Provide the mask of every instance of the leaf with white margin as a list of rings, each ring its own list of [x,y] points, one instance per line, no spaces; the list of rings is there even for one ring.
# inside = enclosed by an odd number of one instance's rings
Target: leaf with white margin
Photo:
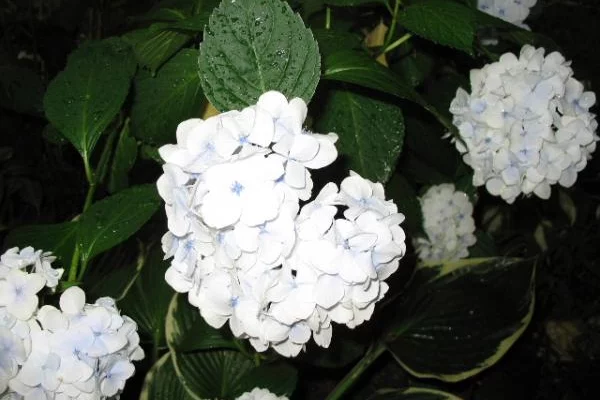
[[[420,378],[434,378],[450,382],[464,380],[495,364],[523,333],[531,320],[534,307],[534,278],[535,266],[532,260],[498,257],[493,258],[469,259],[437,265],[431,264],[418,267],[409,287],[404,294],[404,301],[396,312],[393,324],[387,335],[388,348],[400,364],[410,373]]]

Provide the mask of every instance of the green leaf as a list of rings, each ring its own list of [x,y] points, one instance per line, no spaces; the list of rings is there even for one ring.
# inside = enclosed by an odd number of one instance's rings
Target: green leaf
[[[149,69],[153,74],[169,59],[191,39],[191,35],[186,33],[168,30],[170,24],[166,23],[156,23],[147,28],[137,30],[130,32],[123,36],[124,40],[132,45],[136,60],[144,67]]]
[[[216,108],[221,111],[240,109],[254,103],[262,93],[271,90],[277,90],[289,97],[300,97],[307,102],[311,99],[319,80],[320,68],[320,57],[317,44],[310,30],[306,28],[300,16],[293,13],[288,4],[279,0],[225,0],[213,12],[202,43],[199,62],[201,79],[205,94]]]
[[[411,86],[416,87],[422,84],[427,77],[432,73],[435,63],[432,57],[424,53],[416,51],[403,57],[398,63],[393,65],[392,69],[396,70],[403,77],[404,81],[408,82]]]
[[[419,236],[423,234],[423,217],[420,203],[414,188],[404,176],[397,173],[392,176],[386,187],[386,195],[391,198],[398,207],[399,212],[405,215],[406,219],[401,226],[412,236]]]
[[[469,54],[473,55],[473,43],[476,31],[476,24],[474,10],[455,2],[447,0],[427,0],[414,3],[405,8],[399,13],[398,18],[399,23],[405,28],[428,40],[464,51]]]
[[[8,234],[4,242],[4,248],[18,247],[22,248],[30,246],[37,250],[52,251],[62,263],[65,266],[70,265],[76,243],[77,232],[79,223],[70,221],[57,224],[37,225],[32,225],[20,227],[13,230]]]
[[[508,350],[525,330],[532,317],[534,301],[534,263],[530,260],[499,258],[469,259],[438,265],[428,265],[417,268],[411,284],[404,294],[404,302],[398,309],[388,337],[388,347],[399,363],[413,375],[423,378],[434,378],[453,382],[462,380],[474,375],[496,363]]]
[[[237,348],[226,328],[218,330],[208,325],[202,317],[198,309],[190,305],[186,295],[182,294],[175,294],[170,303],[165,325],[167,342],[171,351],[186,352],[197,350],[201,350],[219,348],[228,348],[235,349]]]
[[[135,163],[138,149],[136,140],[130,136],[129,122],[127,122],[122,129],[116,146],[115,152],[110,169],[110,173],[109,177],[108,186],[109,191],[113,193],[123,189],[129,186],[128,174]]]
[[[326,102],[324,110],[317,124],[317,130],[325,132],[336,132],[340,136],[337,145],[339,152],[348,158],[348,167],[366,178],[374,181],[385,182],[389,179],[395,168],[396,162],[401,151],[404,138],[404,122],[402,110],[396,105],[347,90],[332,90]]]
[[[0,106],[10,110],[35,116],[43,115],[43,97],[45,88],[39,74],[28,68],[10,65],[0,66]]]
[[[175,368],[180,379],[186,390],[196,398],[205,399],[217,398],[223,400],[232,400],[247,391],[251,390],[259,385],[277,394],[291,395],[296,381],[296,370],[284,364],[278,364],[277,371],[268,364],[258,367],[250,359],[238,352],[229,350],[209,350],[195,353],[186,353],[172,352]],[[276,373],[274,380],[269,378],[271,373]]]
[[[116,38],[87,43],[70,54],[65,70],[59,73],[49,86],[44,99],[44,106],[47,118],[76,148],[88,160],[92,151],[100,136],[118,113],[129,91],[130,82],[136,68],[135,62],[126,43]]]
[[[252,370],[241,379],[240,386],[242,392],[250,391],[257,387],[262,388],[266,388],[271,392],[279,396],[290,396],[293,392],[297,383],[297,370],[285,362],[282,361],[269,364],[263,364]]]
[[[136,321],[142,333],[153,341],[155,346],[163,346],[165,342],[165,322],[171,298],[173,297],[173,290],[166,282],[164,278],[169,263],[163,260],[164,253],[160,247],[155,247],[150,252],[144,262],[138,277],[123,299],[118,303],[124,313]]]
[[[362,49],[361,37],[351,32],[320,28],[313,28],[312,31],[314,36],[318,43],[319,50],[322,56],[325,57],[339,51],[341,45],[347,50],[358,50]]]
[[[378,63],[363,52],[351,50],[341,50],[325,56],[323,61],[324,65],[323,79],[339,81],[354,84],[385,93],[414,102],[427,110],[438,119],[439,122],[450,131],[454,132],[455,128],[449,119],[439,112],[433,106],[429,104],[409,85],[402,80],[398,75]]]
[[[140,229],[159,208],[160,202],[155,185],[149,184],[131,187],[118,193],[93,204],[85,213],[81,215],[78,241],[80,248],[81,259],[84,265],[94,256],[124,241]]]
[[[462,400],[453,394],[434,389],[415,387],[409,387],[411,388],[397,389],[384,389],[377,392],[370,400]]]
[[[194,400],[195,398],[188,394],[184,387],[181,383],[175,371],[170,353],[165,353],[154,365],[146,375],[139,400]]]
[[[204,99],[201,89],[200,80],[197,69],[198,51],[191,49],[183,49],[162,67],[155,76],[142,70],[135,80],[135,95],[131,115],[132,132],[135,136],[143,141],[161,145],[167,143],[174,142],[177,125],[182,121],[200,115]]]

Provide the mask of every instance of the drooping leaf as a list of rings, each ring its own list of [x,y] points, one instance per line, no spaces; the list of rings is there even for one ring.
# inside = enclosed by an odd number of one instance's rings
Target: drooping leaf
[[[235,349],[236,347],[229,332],[226,328],[218,330],[207,324],[196,307],[190,305],[186,295],[180,294],[175,294],[170,303],[165,325],[167,342],[171,351],[183,352],[219,348],[228,348]]]
[[[401,11],[398,16],[399,23],[405,28],[428,40],[464,51],[469,54],[473,54],[473,43],[475,36],[477,26],[473,9],[452,1],[444,0],[426,0],[424,1],[416,2],[408,6]]]
[[[136,186],[129,188],[95,203],[85,212],[81,215],[78,240],[82,262],[85,264],[94,256],[124,241],[140,229],[159,208],[160,202],[155,185],[148,184]]]
[[[323,61],[324,65],[323,79],[339,81],[354,84],[392,95],[418,104],[433,114],[445,128],[451,131],[456,131],[450,120],[428,103],[409,85],[402,80],[399,76],[389,69],[382,66],[363,52],[351,50],[341,50],[325,56]]]
[[[39,75],[29,68],[18,66],[8,65],[0,66],[0,107],[21,113],[37,116],[43,115],[43,105],[44,85]]]
[[[336,145],[341,154],[348,158],[348,167],[365,177],[374,181],[386,182],[394,171],[397,159],[400,154],[404,138],[404,121],[402,111],[397,105],[376,99],[348,90],[336,90],[331,91],[326,102],[324,110],[317,124],[317,130],[325,132],[336,132],[339,136],[339,140]]]
[[[269,379],[270,374],[274,372],[273,367],[266,365],[258,367],[247,357],[238,352],[229,350],[208,350],[194,353],[186,353],[172,352],[175,368],[180,379],[186,390],[196,398],[231,400],[259,385],[275,393],[289,396],[293,391],[296,381],[296,371],[292,368],[279,363],[276,373],[276,379]]]
[[[50,121],[76,148],[84,158],[89,158],[94,147],[100,136],[118,113],[129,91],[130,82],[136,68],[129,46],[117,37],[101,41],[86,43],[70,55],[66,67],[50,84],[44,98],[44,106],[46,115]]]
[[[156,23],[147,28],[140,29],[130,32],[123,36],[123,39],[132,45],[136,60],[144,67],[150,70],[153,74],[168,60],[191,39],[191,35],[187,33],[168,29],[170,25],[169,23]]]
[[[120,133],[116,146],[115,152],[110,169],[108,184],[109,191],[113,193],[128,187],[129,183],[128,174],[135,163],[138,149],[136,140],[130,135],[130,124],[126,123]]]
[[[453,394],[434,389],[417,387],[408,387],[410,388],[396,389],[385,389],[378,391],[375,395],[370,398],[370,400],[462,400]]]
[[[310,30],[306,28],[300,16],[293,13],[288,4],[279,0],[237,0],[235,1],[223,1],[212,13],[200,51],[199,67],[203,89],[212,104],[220,111],[240,109],[254,103],[261,94],[269,90],[277,90],[289,97],[302,97],[307,103],[311,98],[319,81],[320,67],[320,58],[317,44]]]
[[[154,365],[146,375],[139,400],[193,400],[196,399],[189,394],[181,383],[175,371],[170,353],[165,353]]]
[[[7,236],[4,243],[5,248],[17,247],[22,248],[30,246],[37,250],[51,251],[61,262],[63,266],[69,266],[75,249],[77,233],[79,222],[68,221],[56,224],[34,225],[25,226],[14,229]]]
[[[125,296],[119,303],[124,313],[134,319],[145,336],[153,341],[156,346],[163,346],[165,342],[165,322],[171,298],[173,297],[173,290],[166,282],[164,278],[165,272],[168,267],[168,262],[163,260],[164,252],[158,247],[154,247],[147,256],[136,280]]]
[[[184,49],[179,52],[160,69],[155,76],[143,71],[135,78],[135,96],[131,114],[132,134],[145,142],[161,145],[166,143],[175,142],[175,133],[177,125],[184,120],[200,115],[204,99],[197,69],[198,51],[193,49]]]
[[[423,266],[417,269],[410,285],[404,295],[404,302],[397,311],[394,322],[388,336],[388,347],[400,364],[412,374],[418,377],[429,377],[453,382],[468,378],[496,363],[522,334],[532,317],[534,300],[534,263],[530,260],[497,258],[463,260],[444,264]]]

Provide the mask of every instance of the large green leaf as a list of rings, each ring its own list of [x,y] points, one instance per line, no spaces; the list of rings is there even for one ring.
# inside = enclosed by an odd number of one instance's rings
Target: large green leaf
[[[415,387],[408,387],[410,388],[398,389],[384,389],[379,391],[373,396],[368,399],[372,400],[462,400],[453,394],[434,389]]]
[[[420,266],[416,271],[411,284],[404,295],[404,303],[397,309],[395,319],[388,336],[388,347],[400,364],[415,376],[436,378],[446,381],[459,381],[474,375],[496,363],[522,334],[532,317],[534,301],[534,263],[530,260],[498,258],[462,260],[441,265]]]
[[[403,9],[399,14],[398,19],[400,24],[407,29],[426,39],[433,41],[442,45],[448,46],[473,54],[473,41],[475,37],[476,29],[476,23],[473,9],[452,1],[446,0],[427,0],[414,3]]]
[[[340,153],[348,158],[348,166],[366,178],[376,181],[386,182],[394,171],[397,159],[401,152],[404,136],[404,122],[402,110],[396,105],[347,90],[332,90],[326,102],[323,113],[318,121],[317,130],[325,132],[337,132],[340,137],[337,146]]]
[[[70,55],[65,70],[59,73],[49,86],[44,99],[44,106],[46,115],[52,124],[74,145],[84,158],[88,159],[100,136],[118,113],[129,91],[131,79],[137,67],[128,45],[120,39],[113,38],[102,41],[86,43]]]
[[[70,265],[75,247],[78,227],[78,222],[69,222],[71,221],[57,224],[37,225],[32,225],[20,227],[13,230],[7,235],[4,244],[5,248],[16,247],[23,248],[28,246],[32,246],[37,250],[52,251],[58,258],[64,266]]]
[[[154,365],[146,375],[139,400],[196,400],[185,389],[175,371],[170,353],[165,353]]]
[[[190,118],[199,116],[204,102],[197,67],[198,51],[193,49],[183,49],[162,67],[155,76],[145,71],[141,72],[135,80],[135,96],[131,114],[132,130],[133,134],[144,141],[161,145],[165,143],[174,142],[176,127],[182,121]]]
[[[156,23],[147,28],[140,29],[130,32],[123,36],[124,40],[132,45],[136,60],[144,67],[150,70],[153,74],[169,59],[190,40],[192,36],[187,33],[167,29],[172,25],[168,23]]]
[[[170,301],[173,295],[173,290],[165,281],[164,276],[169,264],[163,260],[164,254],[160,247],[156,247],[150,251],[144,262],[138,277],[123,299],[119,302],[124,314],[128,315],[137,322],[141,331],[145,336],[153,341],[155,346],[162,346],[165,342],[165,323]]]
[[[81,215],[78,241],[82,262],[86,264],[94,256],[124,241],[140,229],[159,208],[160,202],[155,185],[147,184],[132,187],[93,204],[86,212]]]
[[[274,393],[288,396],[293,392],[296,382],[296,370],[283,363],[256,367],[253,361],[238,352],[229,350],[209,350],[195,353],[184,353],[172,352],[175,368],[180,379],[187,391],[196,398],[207,399],[233,400],[244,392],[249,391],[256,387],[260,387],[268,389]]]
[[[137,142],[130,134],[130,125],[128,121],[121,131],[117,142],[113,159],[110,168],[108,184],[109,191],[113,193],[128,187],[129,183],[128,175],[136,160],[138,149]]]
[[[381,65],[371,58],[364,52],[352,50],[341,50],[325,56],[323,61],[324,65],[323,79],[332,80],[355,84],[364,87],[390,94],[399,98],[408,100],[420,105],[434,115],[445,128],[451,131],[456,131],[450,120],[428,103],[408,84],[401,79],[397,74]]]
[[[202,350],[214,348],[237,348],[231,337],[227,328],[221,330],[217,330],[208,325],[202,317],[198,309],[189,304],[186,294],[175,294],[170,303],[165,325],[167,343],[172,351],[185,352],[196,350]]]
[[[261,94],[269,90],[277,90],[289,97],[300,97],[308,102],[314,93],[320,74],[320,57],[317,44],[310,30],[306,28],[300,16],[293,13],[288,4],[279,0],[224,0],[212,13],[200,50],[199,66],[204,92],[214,106],[221,111],[242,108],[254,103]]]

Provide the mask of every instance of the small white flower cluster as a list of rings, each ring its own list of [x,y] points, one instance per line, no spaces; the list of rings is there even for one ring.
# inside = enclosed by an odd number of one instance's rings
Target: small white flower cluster
[[[420,200],[423,218],[423,227],[427,237],[414,239],[414,244],[420,259],[427,262],[435,262],[452,261],[468,257],[468,248],[476,242],[474,221],[472,216],[473,206],[466,193],[455,190],[454,184],[440,184],[429,188]]]
[[[288,102],[282,93],[271,91],[262,95],[256,104],[241,111],[232,111],[204,120],[194,119],[182,122],[177,129],[177,144],[163,146],[159,151],[165,162],[164,173],[157,182],[159,193],[165,201],[169,232],[162,238],[166,258],[174,257],[164,279],[178,292],[187,293],[190,301],[212,327],[219,328],[229,321],[230,328],[237,337],[248,338],[258,352],[271,347],[284,356],[296,356],[312,336],[319,345],[327,348],[331,339],[331,321],[354,327],[371,317],[375,303],[386,293],[387,285],[382,281],[395,271],[405,251],[404,233],[399,224],[404,218],[393,203],[384,199],[383,187],[353,174],[341,183],[341,191],[332,183],[326,185],[316,199],[300,208],[300,200],[309,200],[313,184],[309,170],[321,168],[333,162],[337,156],[335,134],[313,134],[301,128],[307,113],[305,102],[297,97]],[[343,218],[335,219],[339,206],[346,207]]]
[[[136,322],[125,316],[121,316],[111,298],[100,298],[93,304],[85,304],[85,293],[78,287],[70,287],[60,296],[60,310],[47,304],[38,309],[39,300],[37,295],[45,286],[55,290],[63,271],[50,267],[54,257],[28,247],[20,251],[16,248],[10,249],[0,257],[0,397],[15,400],[23,399],[90,400],[106,399],[120,393],[127,379],[133,375],[134,367],[131,361],[143,359],[144,354],[139,344]]]
[[[285,396],[278,396],[272,393],[268,389],[254,388],[252,391],[244,393],[235,399],[238,400],[290,400]]]
[[[511,23],[525,29],[530,29],[523,21],[529,16],[530,10],[537,2],[537,0],[478,0],[478,9],[486,13],[510,23]]]
[[[572,186],[594,151],[599,138],[596,134],[597,122],[589,109],[596,101],[594,93],[584,92],[582,83],[572,77],[573,71],[561,53],[553,52],[544,57],[544,49],[527,45],[522,48],[519,57],[511,53],[502,54],[499,61],[486,65],[481,70],[472,70],[470,76],[472,91],[471,95],[460,87],[449,108],[454,116],[453,122],[458,128],[462,141],[456,141],[456,147],[463,154],[463,160],[474,169],[473,185],[478,186],[485,185],[490,193],[512,203],[520,193],[527,195],[533,193],[544,200],[550,197],[552,185],[558,183],[566,188]]]

